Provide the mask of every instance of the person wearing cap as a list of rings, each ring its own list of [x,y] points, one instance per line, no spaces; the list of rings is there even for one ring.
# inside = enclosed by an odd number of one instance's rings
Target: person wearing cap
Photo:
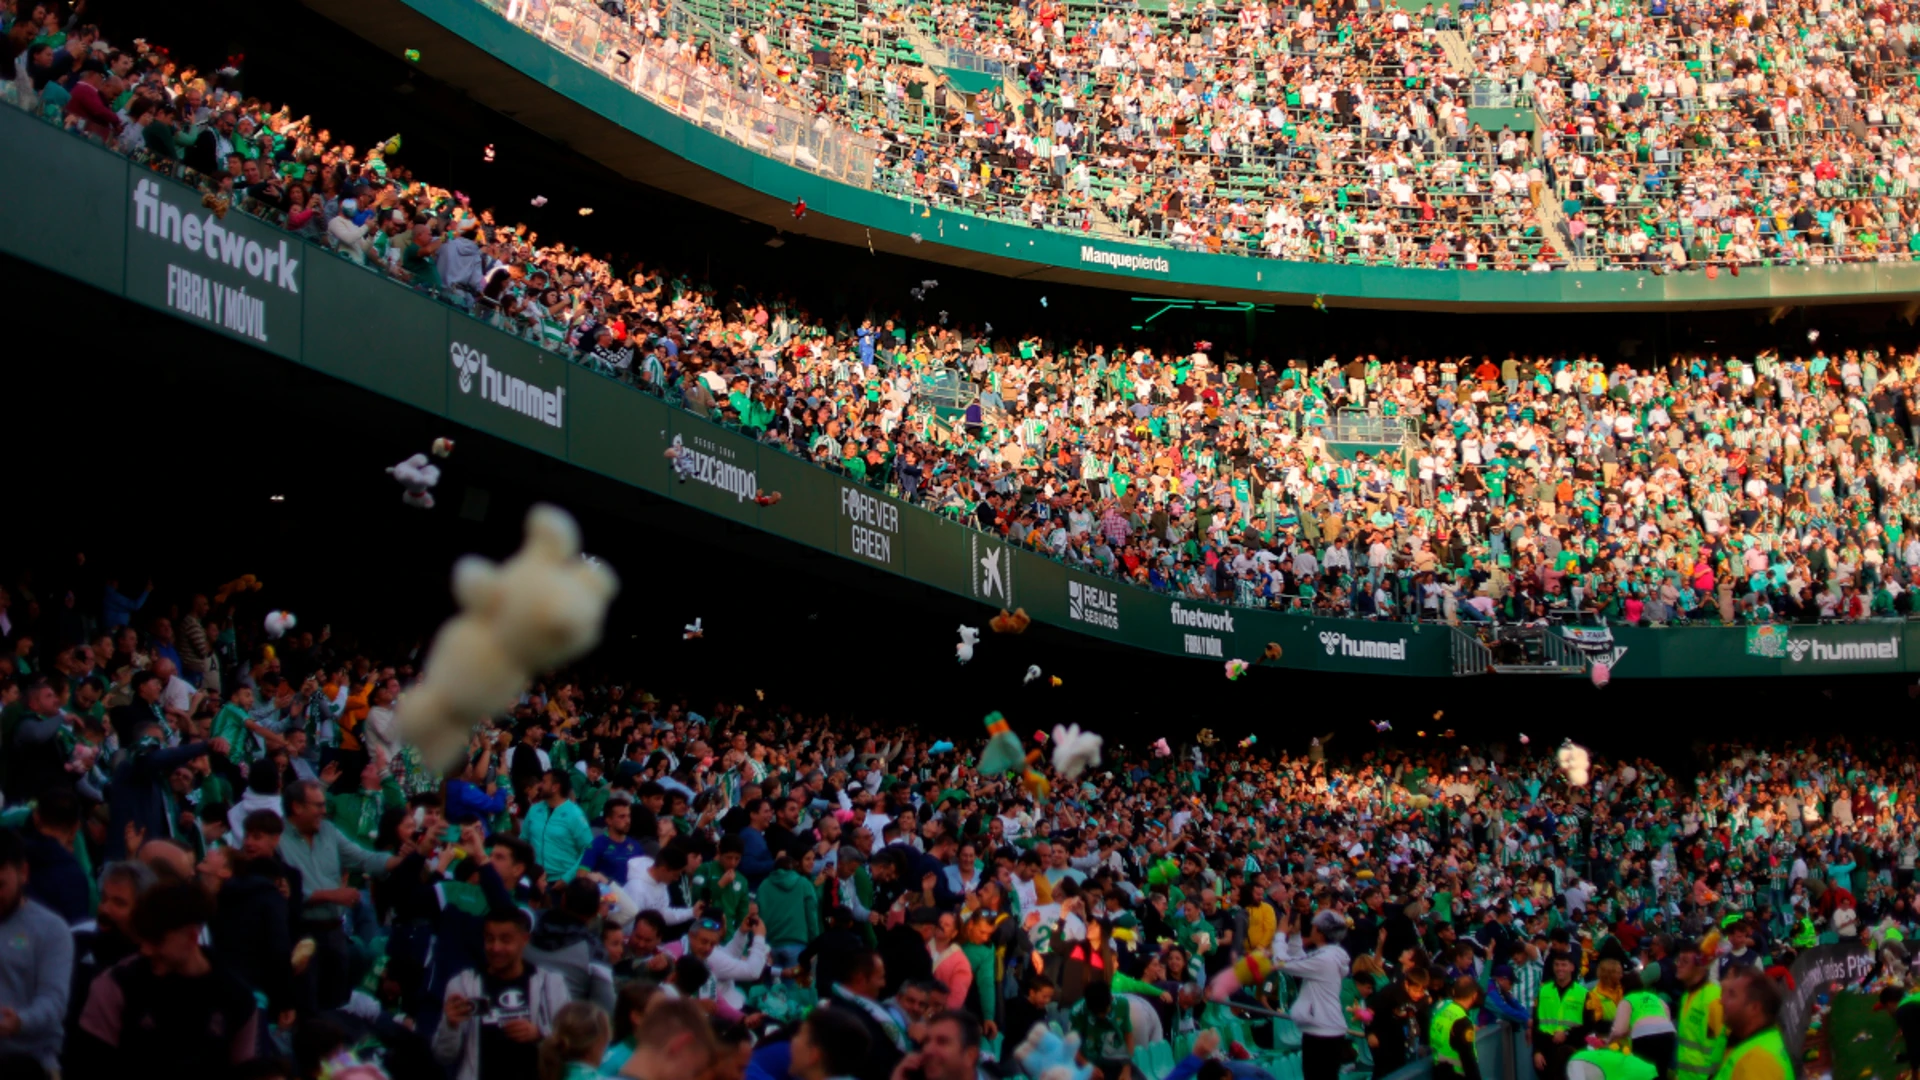
[[[1575,957],[1566,953],[1554,953],[1549,960],[1551,980],[1541,987],[1535,1007],[1532,1035],[1535,1067],[1542,1080],[1564,1080],[1566,1062],[1580,1045],[1580,1036],[1584,1023],[1586,988],[1575,980]]]
[[[1675,1076],[1681,1080],[1708,1080],[1719,1071],[1726,1049],[1728,1036],[1722,999],[1722,986],[1709,980],[1711,962],[1700,955],[1696,945],[1689,943],[1677,949],[1674,957],[1677,977],[1682,989],[1676,1031]]]
[[[1777,1019],[1783,1003],[1781,986],[1757,967],[1743,966],[1728,970],[1717,986],[1729,1041],[1723,1060],[1715,1075],[1715,1080],[1792,1080],[1796,1071]]]
[[[449,298],[463,308],[471,308],[475,297],[485,288],[484,264],[486,256],[474,237],[479,225],[477,218],[465,216],[454,225],[452,236],[443,242],[434,257],[436,270],[441,283],[449,292]]]
[[[1475,1030],[1474,1007],[1481,993],[1478,983],[1470,976],[1460,976],[1451,983],[1449,999],[1435,1010],[1429,1026],[1428,1039],[1434,1080],[1463,1080],[1479,1076],[1475,1044]]]
[[[1503,963],[1493,967],[1484,1007],[1500,1019],[1518,1026],[1526,1026],[1532,1019],[1524,1006],[1520,1003],[1515,987],[1516,972],[1512,965]]]
[[[340,200],[337,214],[327,222],[327,235],[332,246],[356,264],[365,265],[372,247],[371,236],[378,230],[377,222],[369,221],[363,224],[355,222],[361,206],[356,199],[348,198]]]
[[[1352,960],[1341,945],[1348,932],[1347,918],[1329,907],[1314,914],[1303,936],[1304,952],[1294,955],[1290,943],[1291,933],[1298,931],[1298,914],[1284,915],[1273,955],[1275,965],[1301,984],[1289,1016],[1301,1030],[1303,1080],[1335,1080],[1351,1057],[1345,1012],[1339,997]]]

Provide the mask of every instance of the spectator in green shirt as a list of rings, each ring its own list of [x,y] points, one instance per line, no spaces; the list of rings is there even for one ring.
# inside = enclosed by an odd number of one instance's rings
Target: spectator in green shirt
[[[1115,1007],[1112,988],[1100,980],[1089,983],[1083,999],[1074,1005],[1070,1013],[1070,1029],[1080,1037],[1081,1053],[1106,1076],[1117,1077],[1130,1063],[1134,1047],[1130,1010],[1125,1007]]]
[[[567,770],[555,768],[548,771],[534,790],[540,800],[527,812],[522,833],[534,849],[536,860],[552,884],[571,880],[594,837],[584,811],[571,797],[571,783]]]

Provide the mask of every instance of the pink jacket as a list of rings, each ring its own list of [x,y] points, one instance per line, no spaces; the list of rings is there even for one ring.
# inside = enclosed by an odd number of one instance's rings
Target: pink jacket
[[[970,963],[965,954],[957,945],[950,946],[944,956],[936,955],[933,973],[933,978],[947,988],[946,1009],[964,1009],[973,977]]]

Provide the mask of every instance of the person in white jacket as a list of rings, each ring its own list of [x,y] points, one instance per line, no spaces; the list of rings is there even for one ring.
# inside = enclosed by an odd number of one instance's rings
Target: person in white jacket
[[[1314,915],[1299,944],[1292,943],[1292,935],[1298,932],[1297,916],[1284,917],[1274,940],[1272,957],[1277,967],[1299,982],[1301,987],[1289,1014],[1302,1034],[1302,1069],[1304,1080],[1336,1080],[1350,1056],[1346,1017],[1340,1001],[1341,986],[1350,969],[1350,958],[1340,944],[1348,929],[1345,915],[1327,908]]]
[[[730,941],[721,945],[722,926],[717,919],[701,919],[686,936],[683,954],[697,957],[707,965],[710,981],[697,992],[700,999],[716,1001],[726,1011],[740,1012],[745,1004],[745,995],[736,984],[757,982],[764,974],[771,949],[765,937],[765,925],[754,909]]]
[[[669,927],[689,922],[699,916],[700,906],[678,907],[673,905],[669,886],[680,878],[686,870],[688,859],[687,852],[676,844],[669,844],[662,848],[658,856],[640,856],[630,860],[624,890],[636,913],[651,910],[660,914]]]
[[[453,1066],[453,1080],[479,1080],[481,1048],[484,1028],[496,1027],[505,1040],[496,1045],[524,1052],[525,1076],[534,1074],[540,1040],[552,1033],[554,1017],[570,1000],[564,977],[525,962],[524,953],[531,931],[531,920],[524,910],[515,909],[488,914],[483,927],[484,968],[464,970],[450,978],[444,1001],[444,1019],[433,1036],[432,1053],[443,1066]]]

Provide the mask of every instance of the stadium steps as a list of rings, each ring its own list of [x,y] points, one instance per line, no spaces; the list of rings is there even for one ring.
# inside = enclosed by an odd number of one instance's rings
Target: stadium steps
[[[1568,220],[1559,203],[1543,182],[1536,182],[1530,194],[1534,220],[1538,223],[1540,233],[1547,243],[1568,266],[1575,270],[1588,271],[1597,269],[1597,261],[1591,258],[1575,258],[1569,239]]]
[[[927,65],[937,69],[949,66],[946,50],[935,43],[932,38],[911,20],[901,26],[903,36]]]
[[[1465,35],[1458,29],[1436,30],[1435,37],[1443,50],[1452,69],[1458,74],[1471,78],[1475,72],[1475,65]]]

